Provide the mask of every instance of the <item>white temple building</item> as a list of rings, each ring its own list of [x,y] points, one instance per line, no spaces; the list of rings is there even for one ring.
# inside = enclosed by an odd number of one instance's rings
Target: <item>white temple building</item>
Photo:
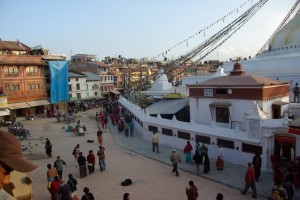
[[[252,59],[246,60],[239,60],[247,74],[259,75],[275,79],[286,81],[290,81],[293,86],[296,83],[300,83],[300,15],[298,14],[285,25],[276,33],[272,39],[269,44],[269,49]],[[226,62],[223,66],[226,74],[231,70],[234,62]]]

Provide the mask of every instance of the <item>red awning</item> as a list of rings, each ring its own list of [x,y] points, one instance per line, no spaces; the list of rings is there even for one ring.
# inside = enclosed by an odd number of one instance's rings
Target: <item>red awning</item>
[[[288,131],[288,133],[299,135],[300,135],[300,129],[293,128],[289,128]]]
[[[296,142],[296,139],[294,138],[289,137],[275,136],[274,139],[275,137],[275,141],[287,143],[291,143],[289,144],[293,143],[292,144]]]

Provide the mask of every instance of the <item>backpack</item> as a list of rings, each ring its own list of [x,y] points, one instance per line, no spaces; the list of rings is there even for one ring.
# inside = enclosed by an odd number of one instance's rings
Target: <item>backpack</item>
[[[283,198],[282,191],[279,189],[274,189],[273,196],[273,200],[285,200]]]

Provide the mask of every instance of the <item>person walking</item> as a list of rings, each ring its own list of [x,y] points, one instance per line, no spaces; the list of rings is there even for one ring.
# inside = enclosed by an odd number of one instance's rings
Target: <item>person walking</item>
[[[193,181],[189,181],[189,187],[190,188],[186,187],[186,191],[187,199],[190,200],[196,200],[198,197],[198,190],[196,186],[195,186]]]
[[[93,152],[93,150],[90,150],[88,155],[87,158],[88,166],[89,174],[92,175],[90,174],[94,173],[95,165],[95,156]]]
[[[218,193],[216,197],[216,200],[223,200],[223,194],[222,193]]]
[[[200,171],[201,157],[202,157],[201,154],[199,154],[196,150],[196,153],[193,157],[194,163],[195,161],[196,172],[199,176],[200,175]]]
[[[87,171],[86,162],[86,158],[84,157],[82,152],[80,152],[79,155],[79,157],[77,161],[79,166],[79,169],[80,177],[83,178],[87,176]]]
[[[200,143],[197,139],[195,146],[195,156],[196,154],[201,155],[201,148]],[[202,164],[202,163],[201,162],[201,164]]]
[[[294,95],[294,103],[296,103],[296,99],[298,104],[299,102],[299,90],[298,83],[296,83],[294,87],[293,86],[292,91]]]
[[[255,178],[258,183],[261,173],[261,166],[262,160],[259,153],[255,153],[255,155],[254,155],[252,160],[252,164],[255,169]]]
[[[47,174],[47,179],[50,183],[51,182],[53,181],[55,176],[58,176],[58,173],[56,169],[54,168],[52,168],[51,164],[47,164],[47,169],[48,167]]]
[[[216,166],[217,170],[223,170],[224,168],[224,159],[223,161],[224,157],[224,153],[223,148],[221,144],[219,144],[218,153],[218,157],[216,162]]]
[[[102,145],[103,139],[101,127],[100,126],[97,132],[97,138],[100,145]]]
[[[128,193],[124,193],[123,198],[123,200],[130,200],[130,194]]]
[[[202,153],[204,161],[203,160],[204,169],[203,171],[206,175],[210,170],[210,160],[207,153],[203,152],[203,155]]]
[[[125,132],[125,136],[128,137],[129,135],[129,125],[126,121],[124,127]]]
[[[60,157],[61,156],[57,156],[57,160],[53,163],[55,164],[53,165],[55,169],[56,169],[60,179],[62,179],[63,167],[64,164],[66,166],[65,160],[64,162]]]
[[[79,156],[80,152],[80,146],[78,143],[74,148],[72,154],[74,156],[76,164],[76,168],[77,167],[78,159],[80,155]]]
[[[131,122],[129,124],[130,136],[133,137],[134,127],[134,123],[132,119]]]
[[[74,175],[70,174],[68,176],[69,178],[67,182],[67,184],[69,184],[71,191],[73,197],[74,195],[77,190],[77,180],[72,176]]]
[[[84,193],[84,194],[81,199],[82,200],[94,200],[95,199],[94,196],[90,191],[88,187],[84,187],[83,191]]]
[[[60,181],[59,192],[60,196],[60,200],[70,200],[71,196],[71,189],[69,185],[69,184],[62,179]]]
[[[178,163],[181,163],[181,160],[179,155],[176,151],[176,149],[173,149],[170,157],[171,163],[172,161],[173,167],[172,172],[174,173],[175,171],[177,177],[178,175],[179,177],[178,168]]]
[[[52,145],[49,139],[48,138],[44,139],[46,140],[45,145],[45,150],[48,157],[52,157]]]
[[[244,195],[246,194],[248,189],[249,189],[250,186],[251,188],[253,193],[252,197],[255,198],[257,198],[256,188],[255,181],[255,170],[251,163],[249,161],[248,164],[248,168],[245,174],[245,184],[244,189],[240,192]]]
[[[104,171],[106,167],[105,160],[105,148],[101,146],[99,146],[99,152],[98,150],[97,154],[99,158],[99,161],[100,171]]]
[[[186,154],[185,161],[187,163],[193,163],[192,160],[192,152],[193,148],[189,141],[187,141],[187,143],[185,147],[184,148],[184,153]]]
[[[60,181],[58,176],[55,176],[54,180],[51,184],[50,187],[50,191],[52,200],[60,200],[59,189],[60,185]]]
[[[154,131],[152,137],[152,150],[154,153],[156,148],[156,152],[159,153],[159,148],[158,143],[159,139],[158,134],[157,135]]]

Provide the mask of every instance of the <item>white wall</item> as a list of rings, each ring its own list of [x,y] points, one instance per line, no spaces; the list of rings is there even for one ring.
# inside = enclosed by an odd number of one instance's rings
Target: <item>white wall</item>
[[[186,140],[177,137],[177,130],[190,133],[191,139],[191,143],[194,147],[195,143],[195,135],[207,136],[211,138],[211,143],[208,148],[209,148],[209,156],[213,158],[217,158],[217,139],[223,139],[227,140],[234,141],[234,149],[224,148],[224,152],[226,161],[245,166],[247,162],[252,161],[253,153],[247,153],[242,151],[242,143],[245,143],[254,145],[263,146],[263,154],[262,156],[263,160],[262,167],[270,169],[268,162],[269,158],[266,152],[265,148],[268,147],[271,138],[264,138],[263,140],[259,138],[249,138],[245,131],[236,130],[225,128],[217,127],[213,127],[201,124],[182,122],[175,119],[171,120],[163,119],[158,115],[158,117],[152,117],[147,113],[139,107],[131,103],[126,99],[120,96],[119,100],[120,104],[128,109],[133,114],[143,123],[143,128],[136,122],[136,133],[141,134],[143,138],[150,141],[151,140],[152,132],[148,131],[148,126],[150,125],[158,127],[158,132],[160,139],[160,143],[168,145],[174,148],[183,150],[186,143]],[[173,130],[173,136],[167,136],[161,134],[162,128],[167,128]],[[197,112],[193,112],[194,116]]]

